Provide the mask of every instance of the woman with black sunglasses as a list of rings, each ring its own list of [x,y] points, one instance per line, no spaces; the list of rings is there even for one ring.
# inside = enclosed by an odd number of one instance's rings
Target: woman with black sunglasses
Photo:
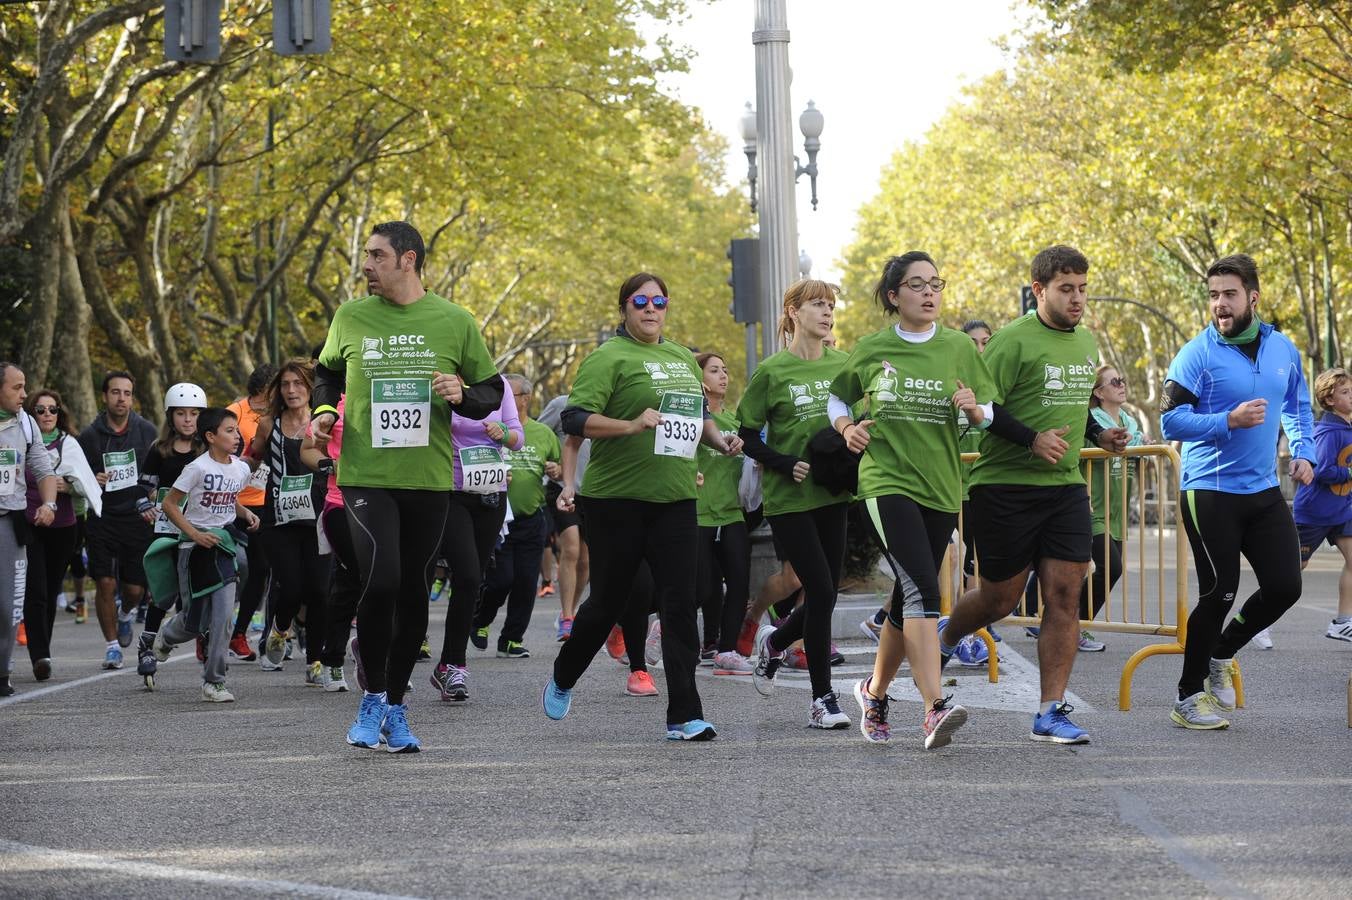
[[[56,480],[57,500],[52,521],[46,526],[37,525],[36,512],[43,504],[37,481],[30,472],[27,477],[27,519],[32,526],[32,539],[27,548],[27,578],[23,603],[23,617],[30,659],[36,681],[46,681],[52,675],[51,640],[55,617],[56,601],[78,540],[77,518],[74,505],[76,498],[64,477]],[[43,388],[28,398],[27,410],[36,422],[53,469],[57,469],[68,454],[74,458],[82,454],[58,392]]]
[[[622,322],[615,336],[589,355],[580,366],[561,420],[567,436],[563,450],[564,486],[558,500],[559,509],[571,512],[576,501],[576,450],[584,437],[593,440],[580,506],[591,551],[591,596],[579,609],[568,641],[564,642],[543,695],[544,711],[552,719],[562,719],[570,707],[573,689],[615,625],[634,603],[631,588],[641,560],[649,562],[658,594],[662,649],[668,685],[667,739],[708,741],[717,735],[713,725],[705,720],[695,680],[700,650],[695,601],[697,551],[696,446],[702,442],[730,455],[740,451],[741,440],[724,438],[704,404],[700,370],[690,349],[662,337],[668,308],[667,288],[659,276],[638,272],[623,283],[618,296]]]

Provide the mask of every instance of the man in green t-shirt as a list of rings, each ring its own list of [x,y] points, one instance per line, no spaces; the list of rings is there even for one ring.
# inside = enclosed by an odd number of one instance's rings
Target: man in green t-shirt
[[[553,429],[528,417],[533,385],[522,374],[505,375],[512,389],[519,419],[523,423],[524,442],[520,449],[505,452],[510,468],[508,499],[513,516],[505,540],[494,552],[493,561],[485,576],[485,582],[473,623],[479,639],[486,641],[489,627],[505,601],[508,607],[506,619],[497,643],[497,656],[511,658],[527,658],[530,654],[522,642],[533,611],[537,577],[550,527],[549,511],[545,507],[544,478],[561,478],[561,447]]]
[[[363,593],[357,616],[357,676],[364,693],[356,720],[346,736],[349,744],[394,752],[417,752],[421,745],[409,730],[404,694],[427,627],[427,598],[447,516],[452,479],[451,413],[480,420],[497,410],[502,401],[503,385],[473,317],[463,308],[425,290],[420,277],[425,249],[420,233],[405,221],[377,225],[365,245],[364,275],[371,295],[345,303],[337,310],[315,369],[313,435],[320,447],[330,440],[340,396],[346,394],[342,452],[336,469],[349,519]]]
[[[1121,452],[1127,439],[1124,429],[1104,429],[1087,414],[1099,358],[1095,338],[1079,325],[1086,306],[1088,260],[1076,249],[1058,244],[1037,254],[1031,266],[1032,288],[1038,308],[1000,330],[990,339],[983,358],[995,384],[995,403],[1020,425],[1018,434],[988,432],[981,441],[981,456],[973,467],[970,506],[979,573],[979,587],[963,595],[939,637],[942,657],[946,663],[960,639],[1010,614],[1018,604],[1030,568],[1036,566],[1044,595],[1044,611],[1038,648],[1042,701],[1030,734],[1034,740],[1070,744],[1087,743],[1088,733],[1070,721],[1064,697],[1079,638],[1078,599],[1091,551],[1091,519],[1087,493],[1079,467],[1079,451],[1089,437],[1106,449]]]

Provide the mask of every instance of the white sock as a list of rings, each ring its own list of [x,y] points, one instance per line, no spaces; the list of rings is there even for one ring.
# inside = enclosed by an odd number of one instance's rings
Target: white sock
[[[1055,707],[1060,705],[1064,700],[1051,700],[1042,703],[1039,708],[1039,715],[1045,715],[1051,712]]]

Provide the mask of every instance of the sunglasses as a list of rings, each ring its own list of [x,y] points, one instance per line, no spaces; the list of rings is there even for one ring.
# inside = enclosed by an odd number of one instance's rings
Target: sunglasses
[[[1126,380],[1120,377],[1114,377],[1116,378],[1109,379],[1107,383],[1116,388],[1122,388],[1126,386]]]
[[[635,309],[643,309],[651,302],[655,309],[665,309],[670,301],[668,297],[657,295],[650,297],[646,295],[638,294],[629,299]]]
[[[49,406],[37,405],[33,409],[35,414],[58,414],[61,410],[60,406],[54,405]]]

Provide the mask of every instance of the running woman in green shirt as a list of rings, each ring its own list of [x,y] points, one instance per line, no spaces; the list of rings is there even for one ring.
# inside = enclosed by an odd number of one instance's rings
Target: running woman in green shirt
[[[714,675],[750,675],[754,666],[736,650],[736,643],[746,614],[749,591],[750,544],[748,530],[737,491],[744,459],[740,456],[725,456],[708,447],[701,447],[697,454],[700,481],[697,491],[697,516],[699,527],[699,544],[697,592],[704,615],[705,640],[701,655],[703,660],[712,652]],[[736,416],[724,407],[728,386],[728,370],[724,359],[716,353],[700,353],[696,358],[703,375],[703,388],[711,416],[725,437],[736,436],[738,428]]]
[[[896,325],[862,338],[832,383],[829,409],[833,424],[852,452],[861,453],[858,494],[896,580],[872,675],[855,683],[853,692],[862,712],[861,731],[869,742],[888,741],[887,691],[904,656],[910,660],[912,676],[924,702],[922,728],[925,749],[945,747],[969,716],[962,706],[951,706],[941,690],[937,624],[940,614],[940,570],[956,525],[962,494],[958,410],[974,428],[989,427],[994,415],[991,403],[994,387],[974,343],[964,333],[938,325],[944,281],[928,253],[913,251],[888,259],[874,294],[886,314],[898,316]],[[865,416],[855,422],[850,407],[865,401]]]
[[[561,420],[567,436],[562,453],[564,486],[556,505],[571,512],[577,495],[576,452],[583,437],[593,440],[580,504],[591,553],[591,597],[579,608],[569,639],[563,644],[542,697],[545,715],[558,721],[569,712],[573,689],[612,629],[644,592],[631,591],[641,561],[648,561],[657,593],[668,695],[666,737],[670,740],[708,741],[717,736],[714,726],[705,720],[695,680],[700,650],[695,607],[695,576],[697,555],[696,450],[701,442],[731,456],[741,451],[741,440],[725,438],[704,404],[698,367],[690,350],[662,336],[669,305],[667,287],[659,276],[639,272],[626,280],[617,295],[623,322],[615,335],[582,361]],[[643,616],[650,600],[642,595]]]
[[[738,417],[747,455],[763,465],[764,510],[768,523],[802,585],[805,599],[777,629],[764,625],[756,636],[757,661],[752,683],[763,696],[769,696],[785,650],[798,639],[804,641],[812,692],[809,727],[827,729],[848,729],[851,720],[840,709],[830,676],[830,631],[845,548],[848,493],[831,490],[811,479],[807,446],[815,434],[830,426],[826,407],[832,383],[847,355],[822,344],[833,328],[837,286],[821,281],[802,279],[785,291],[779,333],[790,341],[787,348],[764,359],[757,368],[739,404]]]
[[[1103,429],[1087,413],[1099,357],[1095,339],[1079,325],[1087,304],[1088,260],[1076,249],[1058,244],[1039,253],[1031,264],[1031,281],[1038,308],[998,331],[990,340],[983,358],[995,384],[996,413],[972,473],[971,502],[980,587],[962,596],[939,635],[941,656],[946,663],[961,638],[1010,614],[1017,607],[1030,568],[1036,565],[1045,603],[1038,648],[1042,699],[1029,736],[1034,740],[1070,744],[1088,742],[1088,732],[1071,722],[1064,698],[1079,639],[1078,600],[1090,557],[1092,534],[1088,496],[1079,467],[1079,450],[1091,436],[1102,447],[1119,452],[1126,446],[1126,429]],[[1007,430],[1000,422],[1005,411],[1022,425]]]
[[[446,522],[453,479],[450,415],[482,420],[500,406],[504,388],[473,317],[461,307],[425,290],[420,277],[425,251],[420,233],[405,221],[377,224],[365,245],[364,275],[371,295],[342,304],[336,312],[315,370],[312,425],[315,443],[323,447],[330,439],[340,397],[346,393],[342,453],[336,469],[348,516],[363,591],[356,615],[358,674],[364,690],[357,717],[346,738],[349,744],[377,750],[383,742],[390,752],[418,752],[421,742],[410,732],[404,696],[426,629],[432,572]]]

